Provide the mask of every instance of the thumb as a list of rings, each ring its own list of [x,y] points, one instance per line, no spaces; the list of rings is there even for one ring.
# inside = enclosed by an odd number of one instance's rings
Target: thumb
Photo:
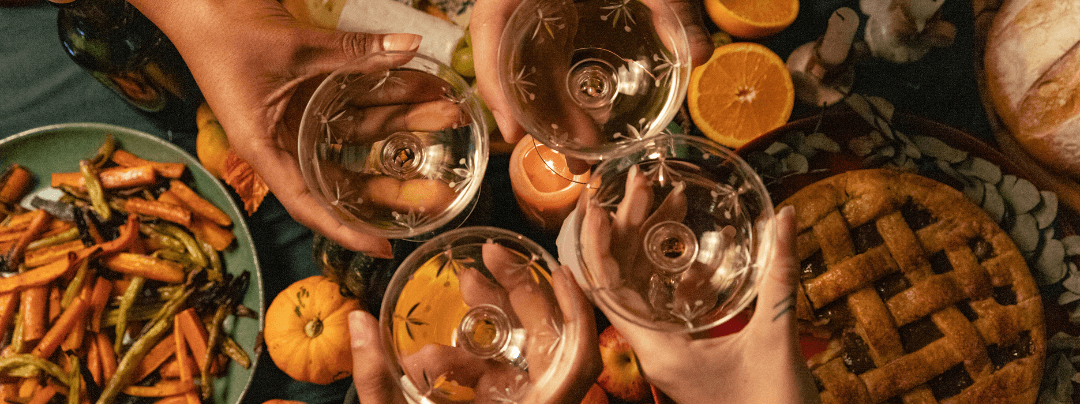
[[[386,51],[417,51],[422,39],[420,35],[405,33],[376,34],[356,32],[319,30],[310,40],[310,47],[317,50],[311,55],[313,59],[311,65],[317,73],[327,72],[345,63],[375,52]]]
[[[353,368],[353,380],[358,396],[359,402],[366,404],[404,404],[405,400],[390,370],[388,358],[381,345],[378,321],[370,314],[360,310],[349,312],[348,319]]]

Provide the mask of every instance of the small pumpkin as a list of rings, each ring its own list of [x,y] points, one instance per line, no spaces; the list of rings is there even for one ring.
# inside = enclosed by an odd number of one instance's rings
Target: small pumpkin
[[[361,308],[358,300],[343,296],[337,283],[322,275],[316,275],[294,282],[276,296],[266,311],[264,337],[270,355],[276,366],[295,380],[320,384],[326,384],[351,376],[352,367],[347,313]]]

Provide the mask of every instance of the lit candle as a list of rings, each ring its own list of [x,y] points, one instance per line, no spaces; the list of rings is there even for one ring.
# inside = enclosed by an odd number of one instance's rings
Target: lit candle
[[[588,172],[578,175],[571,174],[567,166],[565,156],[533,140],[530,136],[526,135],[515,147],[512,153],[509,168],[511,184],[518,204],[528,220],[535,225],[553,233],[558,231],[563,221],[574,208],[575,204],[589,177]]]

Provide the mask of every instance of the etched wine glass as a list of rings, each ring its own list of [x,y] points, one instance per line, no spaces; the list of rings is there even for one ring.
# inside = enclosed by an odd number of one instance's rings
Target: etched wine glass
[[[775,242],[774,208],[765,187],[754,171],[734,153],[710,140],[695,136],[671,135],[654,138],[621,156],[600,163],[590,177],[589,188],[579,199],[576,216],[566,224],[572,241],[569,248],[560,243],[560,254],[576,262],[574,275],[581,287],[609,316],[614,314],[643,327],[672,332],[696,332],[706,330],[726,321],[744,309],[756,296],[758,285],[771,257]]]
[[[562,292],[552,284],[551,271],[559,264],[550,254],[534,242],[514,232],[494,227],[462,227],[436,236],[420,246],[403,261],[389,283],[380,311],[380,325],[383,343],[391,362],[390,366],[407,398],[418,403],[447,402],[560,402],[568,395],[585,393],[574,391],[573,363],[583,345],[585,333],[596,334],[590,318],[567,315],[563,310]]]
[[[342,223],[361,232],[392,239],[413,238],[419,240],[428,238],[438,230],[459,225],[474,207],[488,159],[487,132],[481,102],[469,85],[448,67],[429,57],[414,52],[386,51],[367,55],[332,72],[316,89],[304,112],[299,129],[298,160],[306,185],[320,205]]]
[[[593,162],[617,155],[637,143],[647,140],[664,131],[684,100],[691,67],[688,42],[682,25],[665,0],[525,0],[515,10],[507,22],[498,51],[498,73],[502,91],[517,121],[538,141],[572,158]]]

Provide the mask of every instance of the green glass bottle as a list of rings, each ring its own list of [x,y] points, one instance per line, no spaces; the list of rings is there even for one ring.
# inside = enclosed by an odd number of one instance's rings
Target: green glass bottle
[[[164,130],[183,132],[196,132],[195,112],[203,98],[188,68],[171,42],[156,26],[133,6],[122,0],[50,0],[58,9],[58,32],[62,46],[74,62],[89,72],[98,81],[110,89]]]

